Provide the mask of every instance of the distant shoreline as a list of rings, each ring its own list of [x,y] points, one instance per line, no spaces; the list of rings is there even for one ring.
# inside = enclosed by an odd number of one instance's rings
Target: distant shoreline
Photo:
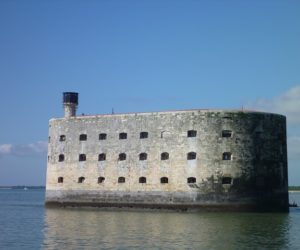
[[[31,186],[19,185],[21,186],[17,185],[19,186],[0,186],[0,190],[15,189],[45,189],[45,186]]]

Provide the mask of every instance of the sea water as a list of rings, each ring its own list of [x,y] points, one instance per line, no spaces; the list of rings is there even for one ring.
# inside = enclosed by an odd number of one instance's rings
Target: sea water
[[[44,207],[45,190],[12,190],[0,190],[0,249],[300,249],[300,208],[291,208],[289,213],[240,213],[190,212],[146,211],[126,211],[122,210],[106,211],[95,209],[72,208],[58,209]],[[300,193],[290,193],[290,202],[300,203]]]

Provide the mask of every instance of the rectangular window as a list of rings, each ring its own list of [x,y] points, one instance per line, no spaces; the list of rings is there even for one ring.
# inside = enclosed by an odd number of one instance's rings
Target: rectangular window
[[[65,141],[66,140],[66,136],[64,135],[60,135],[59,141]]]
[[[59,157],[59,162],[63,162],[65,158],[64,155],[65,154],[60,154]]]
[[[189,152],[187,155],[187,160],[191,160],[196,159],[196,153],[194,152]]]
[[[222,184],[231,184],[232,182],[232,178],[230,177],[223,177],[222,180]]]
[[[224,152],[222,156],[222,159],[225,160],[231,160],[232,158],[232,154],[229,152]]]
[[[125,177],[119,177],[118,179],[118,183],[125,183]]]
[[[143,139],[148,138],[148,132],[141,132],[140,135],[140,139]]]
[[[232,136],[232,131],[230,130],[223,130],[222,133],[222,137],[227,138],[233,137]]]
[[[187,137],[196,137],[197,135],[197,131],[195,130],[189,130],[187,133]]]
[[[98,161],[105,161],[106,160],[106,156],[103,152],[102,154],[99,154],[98,157]]]
[[[119,139],[127,139],[127,133],[120,133],[119,135]]]
[[[106,140],[107,138],[107,134],[105,133],[100,133],[99,136],[99,140]]]
[[[79,157],[79,161],[86,161],[86,155],[84,154],[80,154]]]
[[[86,134],[82,134],[79,136],[79,140],[82,141],[86,141],[87,139],[87,135]]]

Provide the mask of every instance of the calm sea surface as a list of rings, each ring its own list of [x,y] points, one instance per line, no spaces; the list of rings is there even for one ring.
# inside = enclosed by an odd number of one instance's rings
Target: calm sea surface
[[[0,249],[139,249],[300,249],[300,208],[291,208],[290,214],[283,214],[235,213],[214,213],[158,212],[110,211],[102,211],[94,209],[44,209],[44,190],[0,190]],[[300,193],[290,193],[290,202],[296,201],[300,205]]]

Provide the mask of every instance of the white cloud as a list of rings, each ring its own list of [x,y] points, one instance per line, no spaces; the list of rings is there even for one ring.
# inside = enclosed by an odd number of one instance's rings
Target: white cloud
[[[272,112],[281,114],[286,115],[289,124],[298,125],[300,125],[300,86],[295,86],[285,92],[281,95],[273,98],[271,100],[265,99],[264,98],[256,100],[255,102],[249,103],[247,108],[259,110],[268,112]]]
[[[0,156],[3,155],[9,155],[26,156],[30,155],[41,154],[47,152],[47,142],[43,141],[38,141],[38,142],[22,145],[2,144],[0,144]]]
[[[0,144],[0,155],[10,154],[12,149],[12,145],[10,144]]]

